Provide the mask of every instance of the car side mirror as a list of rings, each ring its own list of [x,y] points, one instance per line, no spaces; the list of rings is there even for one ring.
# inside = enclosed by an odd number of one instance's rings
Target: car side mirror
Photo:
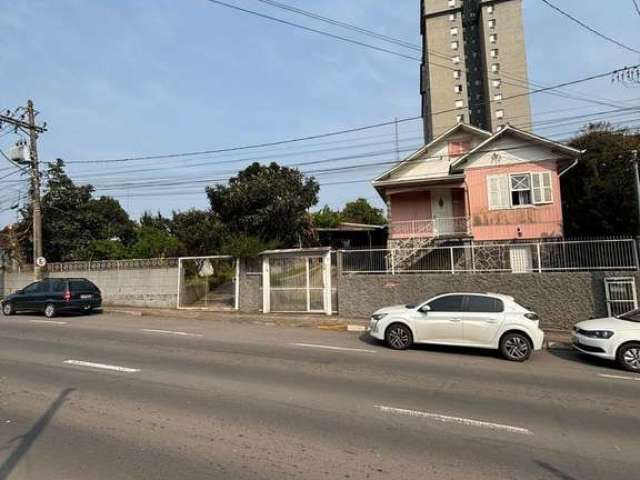
[[[426,313],[425,314],[431,310],[430,306],[428,305],[422,305],[424,306],[420,307],[419,312],[424,313]]]

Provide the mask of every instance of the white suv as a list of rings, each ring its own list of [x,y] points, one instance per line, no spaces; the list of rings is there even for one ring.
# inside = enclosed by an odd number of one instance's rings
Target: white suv
[[[539,327],[539,318],[535,313],[515,302],[513,297],[489,293],[450,293],[437,296],[418,306],[411,305],[386,307],[375,312],[371,317],[369,326],[370,335],[380,340],[384,340],[390,348],[401,350],[407,349],[414,343],[421,343],[499,349],[506,360],[523,361],[528,359],[533,351],[542,349],[544,333]]]

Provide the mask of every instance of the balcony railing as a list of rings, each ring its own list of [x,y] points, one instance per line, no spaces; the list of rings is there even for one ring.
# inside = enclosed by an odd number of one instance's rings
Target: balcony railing
[[[390,226],[390,234],[391,238],[426,238],[461,235],[469,235],[470,231],[470,217],[455,217],[453,218],[440,218],[424,220],[414,220],[408,221],[392,222]]]

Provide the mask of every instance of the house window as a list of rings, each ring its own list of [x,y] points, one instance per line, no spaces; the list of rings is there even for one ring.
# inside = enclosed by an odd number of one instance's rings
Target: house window
[[[497,43],[497,38],[498,38],[497,34],[493,33],[494,34],[490,34],[489,39],[491,41],[489,42],[494,44]]]
[[[470,141],[466,140],[457,140],[459,141],[452,140],[454,141],[449,141],[448,148],[449,153],[449,157],[453,158],[458,157],[465,154],[470,150],[471,146]],[[463,115],[458,115],[458,117],[462,117],[464,119]]]
[[[487,7],[487,11],[489,14],[493,14],[494,12],[494,5],[490,5]]]
[[[490,210],[546,204],[553,202],[553,196],[551,174],[550,172],[537,172],[535,173],[522,173],[507,175],[492,175],[487,177],[487,186],[489,206]]]
[[[457,17],[456,13],[453,13],[449,14],[449,21],[454,22],[452,21],[456,21]]]
[[[494,29],[496,26],[496,20],[494,19],[490,19],[488,22],[488,24],[489,28]]]
[[[495,115],[497,119],[502,119],[504,116],[504,112],[501,108],[500,110],[496,110]]]
[[[503,95],[502,97],[502,93],[499,92],[494,95],[494,101],[502,101]]]
[[[498,63],[493,63],[491,66],[491,71],[494,73],[498,73],[500,70],[500,64]]]
[[[448,3],[449,7],[455,7],[456,5],[456,0],[448,0]]]
[[[455,56],[453,57],[452,58],[452,62],[455,64],[459,64],[460,62],[460,56]]]
[[[463,108],[464,106],[464,101],[462,100],[456,100],[455,103],[455,107],[458,108]]]
[[[457,50],[459,47],[459,43],[458,41],[455,41],[451,42],[451,49],[453,50]]]
[[[460,79],[461,77],[461,70],[454,70],[453,73],[453,78],[456,79]]]
[[[491,52],[491,56],[492,58],[496,58],[498,57],[499,51],[498,49],[492,49]]]
[[[532,204],[531,181],[531,176],[528,174],[521,174],[511,175],[510,179],[511,193],[511,202],[512,206],[519,206],[530,205]]]
[[[499,79],[494,79],[492,82],[493,87],[496,88],[501,88],[501,80]]]
[[[457,123],[461,123],[464,122],[464,115],[462,114],[460,114],[456,116]]]
[[[461,94],[462,92],[462,85],[454,85],[454,92],[458,94]]]
[[[456,27],[451,27],[450,32],[451,36],[457,36],[458,34],[458,28]]]

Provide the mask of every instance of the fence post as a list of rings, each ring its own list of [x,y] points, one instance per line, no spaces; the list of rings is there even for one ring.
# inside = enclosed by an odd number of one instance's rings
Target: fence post
[[[391,255],[390,253],[391,259],[391,269],[392,275],[395,275],[395,249],[391,249]]]
[[[538,269],[538,273],[542,273],[541,253],[541,243],[539,242],[538,241],[536,245],[537,249],[537,255]]]
[[[640,236],[633,240],[633,248],[634,264],[636,268],[636,269],[640,270],[639,252],[640,248]]]
[[[476,271],[476,267],[475,254],[474,245],[472,242],[470,248],[471,248],[472,266],[472,272],[475,273]]]
[[[454,274],[455,274],[454,255],[453,251],[453,247],[450,247],[450,255],[451,269],[451,273]]]

